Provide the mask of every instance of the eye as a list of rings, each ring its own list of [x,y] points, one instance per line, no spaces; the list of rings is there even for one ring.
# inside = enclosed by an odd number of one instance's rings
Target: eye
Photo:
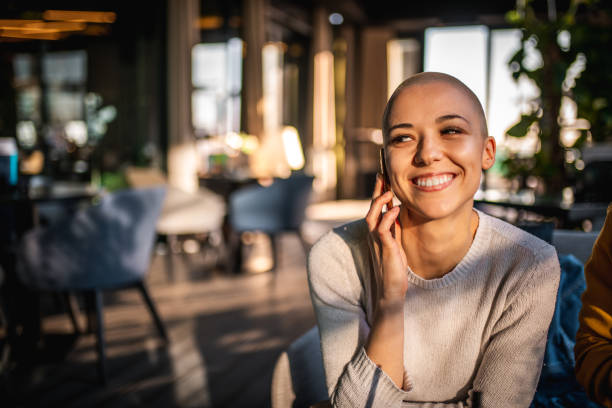
[[[446,127],[442,129],[441,133],[446,135],[450,135],[461,134],[465,132],[460,128],[456,127],[455,127]]]
[[[389,140],[389,144],[394,145],[407,142],[414,140],[414,137],[410,135],[406,134],[397,134],[399,135],[392,136],[390,142]]]

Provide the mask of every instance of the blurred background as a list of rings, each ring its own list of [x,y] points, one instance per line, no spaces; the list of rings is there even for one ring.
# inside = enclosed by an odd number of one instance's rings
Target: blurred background
[[[464,81],[481,100],[498,147],[497,164],[483,176],[476,206],[513,223],[592,233],[601,228],[612,193],[612,70],[612,8],[609,2],[590,0],[539,0],[398,2],[383,0],[238,0],[64,1],[4,0],[0,8],[0,203],[2,252],[0,334],[0,403],[5,406],[270,406],[270,382],[277,357],[288,345],[315,324],[305,276],[306,251],[326,229],[365,216],[378,167],[382,112],[388,97],[402,80],[421,71],[444,71]],[[134,281],[109,283],[109,275],[72,277],[69,271],[94,269],[109,258],[132,259],[135,248],[143,248],[147,261]],[[142,230],[136,220],[155,227],[149,240],[133,236],[129,244],[102,249],[110,221],[129,226],[123,235]],[[139,204],[121,207],[123,193],[162,187],[165,195],[155,208],[153,198],[141,196]],[[151,288],[144,302],[134,292],[113,290],[133,285]],[[59,241],[74,252],[51,249]],[[75,234],[52,235],[53,227]]]

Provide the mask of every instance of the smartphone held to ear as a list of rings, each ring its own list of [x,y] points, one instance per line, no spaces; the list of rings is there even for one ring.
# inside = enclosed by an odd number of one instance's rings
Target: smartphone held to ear
[[[383,178],[383,192],[389,191],[390,189],[390,182],[388,174],[386,165],[384,148],[381,148],[379,152],[379,162],[380,172]]]
[[[390,180],[387,169],[385,157],[385,153],[384,148],[381,148],[379,152],[379,162],[380,172],[382,176],[383,180],[383,184],[382,191],[383,194],[391,190],[390,184]],[[396,206],[391,200],[389,203],[385,204],[387,211]],[[396,218],[395,222],[399,226],[399,218]],[[396,229],[392,228],[393,234],[395,234],[395,230]]]

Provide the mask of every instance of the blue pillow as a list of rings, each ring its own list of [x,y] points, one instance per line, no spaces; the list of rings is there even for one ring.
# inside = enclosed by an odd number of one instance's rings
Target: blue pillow
[[[578,318],[581,307],[581,296],[586,288],[583,264],[572,255],[561,255],[559,258],[561,270],[561,274],[554,315],[549,329],[543,366],[540,379],[532,405],[533,408],[550,407],[581,408],[599,408],[599,405],[589,400],[584,390],[576,381],[574,371],[575,362],[573,349],[579,324]]]

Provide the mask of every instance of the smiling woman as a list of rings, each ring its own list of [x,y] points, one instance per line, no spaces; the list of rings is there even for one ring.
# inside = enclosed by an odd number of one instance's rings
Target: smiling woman
[[[369,212],[364,219],[338,228],[325,235],[313,248],[309,257],[309,281],[319,329],[328,390],[332,405],[337,407],[446,406],[527,407],[532,399],[540,372],[548,327],[553,313],[559,278],[559,266],[554,249],[544,242],[506,223],[473,209],[473,197],[479,185],[483,170],[491,167],[495,160],[495,140],[488,136],[483,110],[475,95],[460,81],[445,74],[423,73],[412,77],[399,86],[388,102],[383,119],[384,153],[388,182],[378,177]],[[393,196],[402,203],[393,208]]]

